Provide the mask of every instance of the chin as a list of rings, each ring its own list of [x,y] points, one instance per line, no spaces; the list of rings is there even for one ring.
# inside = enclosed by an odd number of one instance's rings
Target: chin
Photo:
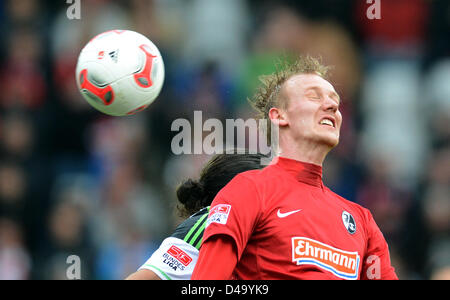
[[[333,136],[335,135],[331,136],[327,135],[328,136],[323,136],[320,140],[321,143],[325,144],[331,148],[332,148],[336,147],[339,143],[339,137]]]

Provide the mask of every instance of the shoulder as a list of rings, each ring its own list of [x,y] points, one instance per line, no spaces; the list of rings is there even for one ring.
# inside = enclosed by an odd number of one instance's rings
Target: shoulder
[[[280,171],[275,165],[270,165],[262,169],[245,171],[237,175],[221,190],[220,190],[212,204],[212,208],[217,204],[230,204],[235,206],[244,207],[253,211],[258,210],[262,211],[268,206],[267,202],[272,199],[271,195],[276,194],[276,191],[289,187],[289,183],[281,176]]]
[[[190,244],[198,249],[200,245],[200,243],[206,223],[206,221],[209,211],[210,207],[209,206],[202,209],[185,220],[177,227],[171,237],[177,238],[186,242]]]
[[[263,187],[266,183],[275,181],[280,178],[279,170],[274,166],[270,165],[262,169],[250,170],[241,173],[237,175],[233,178],[228,185],[233,184],[235,185],[240,184],[253,185],[257,188],[259,187]]]
[[[253,202],[252,199],[256,200],[260,198],[260,187],[262,186],[260,170],[251,170],[245,172],[239,173],[218,192],[211,205],[213,208],[218,204],[250,204],[250,202]],[[242,201],[244,199],[247,201]]]

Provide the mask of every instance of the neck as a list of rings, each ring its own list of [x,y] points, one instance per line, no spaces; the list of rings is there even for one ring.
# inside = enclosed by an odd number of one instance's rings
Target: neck
[[[283,157],[317,165],[322,166],[327,154],[331,149],[328,145],[315,143],[308,143],[306,142],[291,144],[288,146],[282,145],[280,140],[280,148],[278,154]]]

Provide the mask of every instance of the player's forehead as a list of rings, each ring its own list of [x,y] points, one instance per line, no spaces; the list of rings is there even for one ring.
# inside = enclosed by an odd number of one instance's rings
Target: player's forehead
[[[296,93],[300,92],[302,93],[308,90],[313,89],[319,89],[325,92],[331,93],[335,93],[337,94],[335,90],[333,85],[328,81],[320,76],[316,74],[297,74],[292,76],[285,82],[284,87],[286,92],[291,93]]]

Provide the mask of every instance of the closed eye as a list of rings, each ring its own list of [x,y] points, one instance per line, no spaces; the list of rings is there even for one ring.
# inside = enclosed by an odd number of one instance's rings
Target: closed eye
[[[306,97],[309,98],[317,100],[321,99],[320,95],[316,92],[310,92],[306,94]]]

